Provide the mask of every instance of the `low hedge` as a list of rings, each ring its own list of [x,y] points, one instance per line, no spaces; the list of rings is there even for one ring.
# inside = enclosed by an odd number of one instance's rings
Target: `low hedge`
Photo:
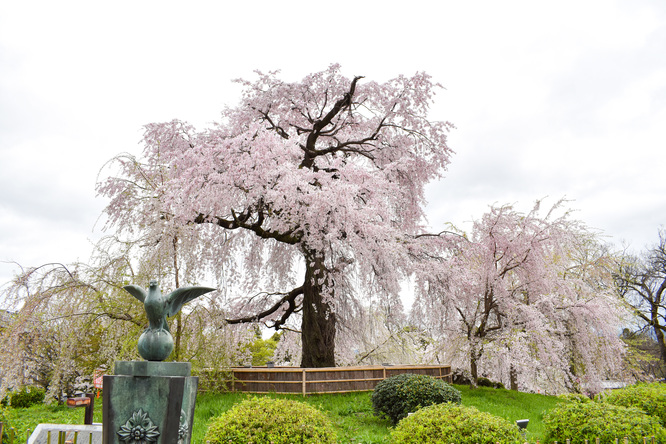
[[[391,433],[392,444],[436,444],[445,443],[468,444],[520,443],[525,442],[517,426],[504,419],[485,412],[480,411],[474,407],[468,407],[449,403],[433,405],[422,409],[403,419]]]
[[[312,444],[331,444],[335,442],[336,435],[328,418],[320,411],[304,403],[292,400],[263,397],[246,399],[211,422],[203,441],[212,444],[287,444],[291,443]]]
[[[647,413],[660,419],[662,426],[666,426],[666,384],[660,383],[653,383],[651,384],[639,384],[616,390],[606,392],[599,398],[602,402],[625,407],[635,407],[640,409]]]
[[[662,427],[658,418],[653,417],[634,407],[625,407],[599,402],[567,402],[559,405],[545,414],[543,419],[546,435],[544,439],[545,443],[569,441],[573,444],[588,442],[594,442],[597,437],[603,443],[615,442],[616,438],[622,439],[626,437],[631,442],[643,442],[643,438],[653,436],[660,442],[666,442],[666,430]]]

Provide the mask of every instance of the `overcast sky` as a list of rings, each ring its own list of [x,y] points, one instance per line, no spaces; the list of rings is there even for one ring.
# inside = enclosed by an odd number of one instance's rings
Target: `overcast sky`
[[[225,104],[236,105],[240,90],[231,80],[240,77],[252,78],[252,70],[282,70],[284,79],[296,81],[337,61],[347,76],[362,75],[377,81],[425,70],[447,88],[438,93],[431,118],[451,121],[458,127],[450,135],[450,145],[456,152],[445,178],[428,188],[430,224],[436,229],[448,221],[462,227],[485,212],[491,204],[513,203],[527,211],[538,198],[569,198],[577,218],[602,231],[612,243],[628,242],[637,251],[656,241],[658,228],[666,222],[666,4],[665,0],[535,1],[304,1],[144,1],[0,0],[0,261],[15,261],[24,266],[89,259],[92,241],[100,235],[98,218],[107,201],[94,195],[98,172],[105,162],[122,151],[139,155],[143,124],[180,118],[202,128],[216,119]],[[0,285],[19,269],[13,263],[0,263]]]

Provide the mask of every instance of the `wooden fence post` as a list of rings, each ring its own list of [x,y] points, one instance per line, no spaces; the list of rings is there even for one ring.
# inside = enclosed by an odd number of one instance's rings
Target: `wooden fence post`
[[[306,397],[306,374],[307,370],[304,368],[302,372],[302,393],[303,397]]]

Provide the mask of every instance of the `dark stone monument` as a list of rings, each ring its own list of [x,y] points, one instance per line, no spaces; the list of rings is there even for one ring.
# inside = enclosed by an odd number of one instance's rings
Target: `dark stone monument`
[[[183,287],[163,297],[156,282],[152,280],[148,291],[133,285],[123,287],[143,303],[149,320],[149,326],[140,337],[138,347],[140,355],[147,361],[120,361],[115,364],[114,375],[104,376],[103,421],[103,444],[113,444],[117,443],[136,444],[156,443],[163,444],[190,444],[191,430],[195,406],[198,378],[191,376],[191,364],[183,362],[162,362],[173,351],[173,339],[166,323],[166,317],[176,315],[186,302],[216,289],[203,287]]]

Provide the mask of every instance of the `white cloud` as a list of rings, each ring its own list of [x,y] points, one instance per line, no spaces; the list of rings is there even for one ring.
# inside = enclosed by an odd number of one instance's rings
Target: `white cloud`
[[[234,105],[240,96],[231,79],[252,76],[252,69],[279,69],[292,81],[339,61],[347,74],[379,80],[424,69],[447,88],[438,94],[432,116],[457,124],[449,140],[456,153],[445,179],[428,187],[430,223],[435,227],[447,220],[459,225],[484,212],[493,203],[518,203],[527,210],[538,197],[571,198],[585,222],[640,246],[655,238],[658,225],[664,222],[666,187],[655,166],[665,163],[662,136],[666,110],[666,7],[661,0],[628,2],[597,0],[550,2],[519,1],[363,2],[343,0],[334,4],[306,1],[269,2],[155,1],[100,3],[73,0],[51,1],[28,0],[0,3],[0,228],[0,258],[35,264],[63,253],[63,261],[85,258],[89,251],[87,237],[104,202],[94,197],[94,179],[105,161],[124,150],[139,154],[142,124],[180,118],[200,127],[217,118],[224,104]],[[0,281],[7,280],[7,268],[0,268]]]

